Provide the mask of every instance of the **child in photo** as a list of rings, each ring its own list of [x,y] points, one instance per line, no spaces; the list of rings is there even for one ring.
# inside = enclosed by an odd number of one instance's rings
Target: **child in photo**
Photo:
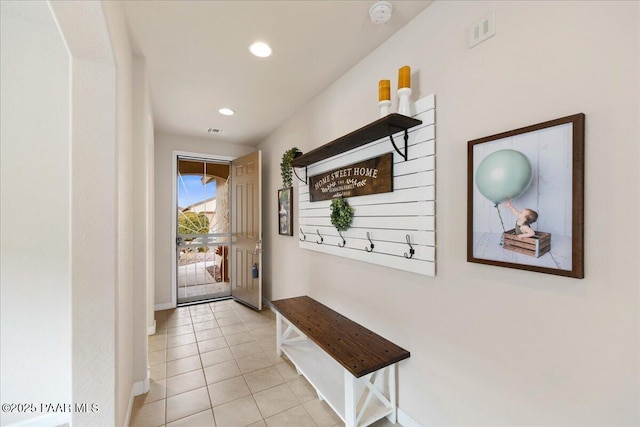
[[[516,217],[515,233],[517,237],[521,239],[535,236],[535,231],[529,226],[533,223],[536,222],[538,217],[538,213],[532,209],[526,208],[519,212],[515,207],[513,207],[510,200],[505,201],[505,206],[511,210]]]

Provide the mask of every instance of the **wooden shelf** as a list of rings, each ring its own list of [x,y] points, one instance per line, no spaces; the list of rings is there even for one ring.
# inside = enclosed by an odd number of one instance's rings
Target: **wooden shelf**
[[[414,118],[395,113],[393,113],[348,134],[328,143],[294,159],[291,163],[293,167],[305,167],[309,165],[356,148],[401,131],[405,131],[405,152],[404,154],[399,151],[392,140],[394,147],[399,154],[406,158],[406,131],[411,128],[420,125],[422,121]]]
[[[294,364],[299,371],[303,374],[322,397],[334,410],[343,421],[345,417],[344,388],[344,377],[342,367],[310,341],[302,341],[300,342],[283,344],[281,349]]]
[[[343,368],[311,341],[302,341],[282,345],[281,349],[317,392],[342,420],[346,423],[344,373]],[[393,411],[373,398],[366,408],[362,418],[364,422],[358,425],[367,425],[390,415]],[[362,395],[365,390],[363,383],[355,382],[355,391],[357,396]]]

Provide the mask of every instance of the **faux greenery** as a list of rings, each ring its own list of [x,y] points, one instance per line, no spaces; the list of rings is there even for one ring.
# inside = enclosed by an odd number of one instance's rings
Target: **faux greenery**
[[[296,153],[301,151],[296,147],[294,147],[288,150],[283,154],[282,161],[280,165],[281,169],[281,173],[283,184],[283,188],[286,189],[290,188],[292,185],[292,172],[291,161],[296,157]]]
[[[330,206],[331,210],[331,222],[335,227],[338,231],[345,231],[349,229],[351,225],[353,217],[354,209],[350,207],[346,200],[341,197],[333,199]]]

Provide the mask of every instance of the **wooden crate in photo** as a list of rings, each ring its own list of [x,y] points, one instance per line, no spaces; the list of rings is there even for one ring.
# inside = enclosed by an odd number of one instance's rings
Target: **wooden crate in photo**
[[[513,251],[538,258],[546,253],[550,251],[551,243],[551,234],[544,232],[536,232],[534,237],[520,238],[515,234],[515,229],[512,229],[504,233],[504,249]]]

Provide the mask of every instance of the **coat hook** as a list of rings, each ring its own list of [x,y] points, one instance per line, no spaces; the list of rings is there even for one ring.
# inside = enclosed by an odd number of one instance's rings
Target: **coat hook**
[[[320,241],[316,241],[317,244],[322,244],[324,240],[322,236],[320,234],[318,229],[317,228],[317,233],[320,238]]]
[[[404,256],[405,258],[410,259],[412,258],[415,253],[415,251],[411,244],[410,239],[410,237],[407,233],[406,238],[407,244],[408,244],[410,248],[409,252],[409,256],[405,251]]]
[[[306,241],[306,236],[301,227],[300,229],[300,233],[301,233],[303,237],[299,239],[302,242]]]
[[[365,247],[365,250],[368,252],[372,252],[374,248],[374,245],[370,237],[370,233],[368,232],[366,232],[367,239],[368,239],[370,243],[370,247]]]
[[[341,249],[342,248],[346,246],[346,242],[343,235],[342,234],[340,230],[338,230],[338,233],[340,237],[342,240],[342,244],[338,243],[338,245]]]

